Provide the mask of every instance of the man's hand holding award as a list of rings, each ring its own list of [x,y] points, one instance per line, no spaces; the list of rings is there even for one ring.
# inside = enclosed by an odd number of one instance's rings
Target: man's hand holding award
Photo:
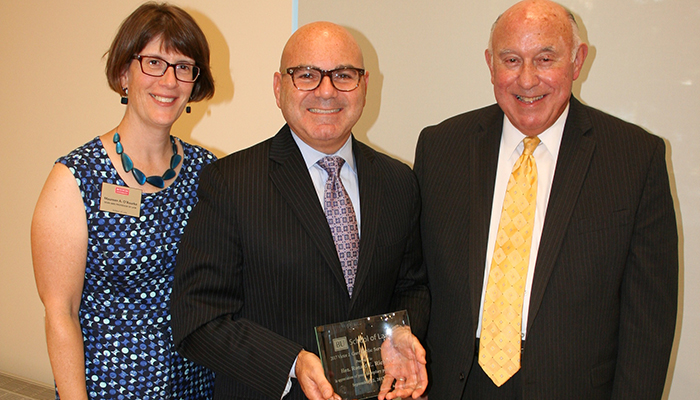
[[[428,382],[426,367],[426,353],[419,341],[411,332],[406,311],[397,312],[316,327],[317,341],[325,375],[332,386],[335,394],[339,395],[343,400],[359,400],[377,396],[378,400],[402,398],[417,398],[424,392]]]

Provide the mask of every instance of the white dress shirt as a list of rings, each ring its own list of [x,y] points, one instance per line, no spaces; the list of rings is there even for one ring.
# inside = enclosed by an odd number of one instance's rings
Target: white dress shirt
[[[292,135],[303,156],[316,190],[322,208],[324,204],[324,194],[326,182],[328,178],[328,173],[316,163],[321,159],[327,156],[339,156],[346,160],[340,172],[340,177],[343,185],[351,200],[356,215],[358,226],[358,234],[361,234],[361,214],[359,188],[356,164],[352,150],[352,137],[349,137],[344,145],[335,154],[326,154],[311,147],[302,140],[292,131]]]
[[[535,158],[538,176],[538,183],[535,216],[526,284],[523,302],[522,319],[522,341],[526,336],[531,291],[540,241],[554,173],[563,132],[569,109],[569,105],[553,125],[537,136],[542,140],[533,153]],[[499,225],[508,181],[515,163],[522,153],[524,146],[522,140],[526,137],[504,116],[503,131],[501,139],[490,222],[484,279],[480,307],[480,311],[476,336],[480,337],[483,315],[484,299]]]

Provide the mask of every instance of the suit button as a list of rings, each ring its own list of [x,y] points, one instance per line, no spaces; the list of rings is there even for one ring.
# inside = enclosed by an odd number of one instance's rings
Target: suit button
[[[462,372],[460,372],[459,376],[459,380],[462,381],[466,380],[465,379],[465,374]]]

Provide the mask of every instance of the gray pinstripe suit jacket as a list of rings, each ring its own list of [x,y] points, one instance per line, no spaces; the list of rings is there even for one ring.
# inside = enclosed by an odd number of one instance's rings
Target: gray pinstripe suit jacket
[[[362,227],[358,268],[353,298],[349,299],[341,268],[325,217],[302,156],[286,125],[273,138],[213,163],[201,173],[198,204],[192,212],[180,246],[171,306],[173,333],[179,351],[187,357],[216,371],[215,399],[279,399],[296,356],[301,349],[318,352],[313,327],[408,308],[414,332],[421,338],[425,331],[430,303],[425,271],[422,266],[419,227],[420,199],[416,179],[409,167],[353,139],[353,151],[357,166],[361,202]],[[287,399],[305,399],[296,383]]]
[[[678,274],[678,248],[676,222],[666,166],[664,142],[638,127],[581,104],[572,96],[557,162],[533,279],[527,335],[522,361],[522,391],[524,399],[659,399],[663,390],[676,321]],[[421,234],[433,301],[427,339],[430,360],[431,382],[430,400],[461,399],[473,359],[499,145],[504,112],[496,105],[459,115],[422,131],[417,148],[415,168],[422,195]]]

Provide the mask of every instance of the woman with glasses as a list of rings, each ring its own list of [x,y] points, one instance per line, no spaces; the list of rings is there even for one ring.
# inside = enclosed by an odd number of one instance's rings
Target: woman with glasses
[[[169,305],[174,264],[180,238],[190,212],[196,203],[199,171],[215,159],[210,152],[170,136],[171,127],[188,105],[213,96],[214,86],[209,64],[209,49],[205,36],[192,17],[180,8],[165,4],[145,3],[123,22],[108,52],[106,72],[110,87],[121,95],[126,108],[124,116],[115,128],[58,159],[49,176],[38,201],[32,224],[32,252],[38,290],[46,311],[46,330],[48,349],[59,399],[207,399],[212,395],[213,373],[182,358],[174,349],[171,335]]]

